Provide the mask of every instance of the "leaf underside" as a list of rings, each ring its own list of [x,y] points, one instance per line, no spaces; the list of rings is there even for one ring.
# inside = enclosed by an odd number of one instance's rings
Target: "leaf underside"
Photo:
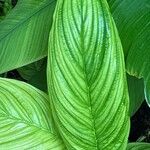
[[[0,78],[0,149],[5,150],[15,150],[22,149],[47,150],[45,149],[63,150],[64,146],[62,142],[55,134],[55,132],[53,128],[53,124],[52,119],[50,106],[47,95],[43,92],[27,84],[20,81],[17,81],[9,79]]]
[[[55,12],[53,24],[50,35],[48,61],[48,82],[49,94],[51,99],[53,116],[56,124],[65,143],[69,149],[110,150],[125,150],[126,148],[129,129],[128,102],[128,98],[123,55],[122,48],[115,25],[109,12],[108,6],[105,0],[92,0],[80,1],[76,0],[72,1],[68,0],[58,0]]]
[[[28,4],[25,0],[19,0],[15,8],[11,10],[11,11],[6,17],[3,21],[0,22],[0,73],[2,73],[22,66],[31,63],[40,59],[46,56],[47,54],[48,39],[49,33],[51,27],[52,17],[55,6],[55,0],[28,0]]]

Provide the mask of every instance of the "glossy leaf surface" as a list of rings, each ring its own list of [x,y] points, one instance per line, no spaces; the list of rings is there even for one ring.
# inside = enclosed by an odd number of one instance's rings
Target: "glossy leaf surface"
[[[46,149],[63,150],[64,148],[62,141],[55,135],[55,132],[53,128],[53,124],[52,120],[51,111],[48,98],[46,94],[43,92],[27,84],[20,81],[9,79],[0,78],[0,149],[5,150],[31,149],[46,150]]]
[[[121,45],[114,22],[110,14],[108,6],[105,0],[76,0],[72,1],[68,0],[58,0],[54,17],[53,26],[50,35],[48,61],[48,77],[49,95],[51,99],[54,119],[57,126],[63,139],[66,144],[68,149],[73,149],[80,150],[78,149],[101,150],[125,150],[126,148],[129,128],[128,103],[128,97],[125,73],[124,59]]]

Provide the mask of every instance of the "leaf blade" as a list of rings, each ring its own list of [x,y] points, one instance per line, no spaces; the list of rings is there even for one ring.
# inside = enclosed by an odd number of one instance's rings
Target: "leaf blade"
[[[22,1],[18,1],[18,2],[15,8],[8,14],[4,20],[0,22],[0,50],[1,48],[0,55],[0,73],[2,73],[22,66],[31,63],[40,59],[46,56],[47,52],[48,38],[51,25],[53,12],[55,7],[55,1],[53,0],[42,0],[38,1],[34,0],[30,0],[27,4],[24,0]]]
[[[49,103],[47,95],[43,92],[27,84],[20,81],[9,79],[0,78],[0,98],[1,96],[0,103],[0,139],[0,148],[5,150],[14,149],[50,149],[59,150],[64,149],[64,146],[62,142],[56,134],[54,130],[52,118],[51,114],[51,110],[49,107]]]
[[[129,126],[128,107],[128,98],[122,49],[115,26],[108,9],[108,6],[105,1],[99,1],[95,0],[89,1],[66,1],[58,0],[54,17],[55,18],[50,36],[48,59],[48,78],[49,94],[52,102],[53,115],[57,126],[63,139],[66,144],[68,149],[90,149],[94,150],[99,149],[126,149]]]

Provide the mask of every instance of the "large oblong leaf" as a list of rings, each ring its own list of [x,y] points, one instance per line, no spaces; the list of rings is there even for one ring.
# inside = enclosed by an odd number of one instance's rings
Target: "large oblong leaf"
[[[129,143],[127,149],[128,150],[150,150],[150,144],[148,143]]]
[[[49,101],[47,95],[43,92],[31,86],[20,81],[16,81],[11,79],[6,79],[0,78],[0,149],[4,150],[8,150],[29,149],[33,149],[44,150],[49,149],[60,150],[64,149],[64,146],[61,140],[57,137],[55,132],[54,130],[51,113],[51,110],[49,106]]]
[[[28,2],[25,0],[19,0],[15,8],[11,10],[11,11],[6,17],[3,21],[0,22],[0,73],[6,72],[6,71],[14,69],[38,60],[46,56],[47,54],[48,39],[49,33],[51,27],[52,17],[55,6],[55,1],[53,0],[28,0]]]
[[[52,103],[53,115],[57,126],[64,141],[69,149],[75,149],[77,150],[82,149],[95,150],[99,149],[104,150],[125,150],[126,148],[129,129],[128,102],[128,97],[125,73],[124,59],[121,45],[115,25],[109,12],[108,6],[105,0],[72,0],[74,1],[66,0],[58,0],[55,12],[53,26],[50,34],[50,38],[48,60],[48,79],[49,93]]]

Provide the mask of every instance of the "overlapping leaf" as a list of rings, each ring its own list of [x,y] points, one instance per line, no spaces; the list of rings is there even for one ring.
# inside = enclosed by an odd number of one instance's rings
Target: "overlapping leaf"
[[[78,150],[80,149],[99,150],[97,149],[106,150],[122,150],[126,149],[129,127],[128,104],[128,98],[123,55],[122,48],[115,25],[109,12],[108,6],[105,0],[72,0],[74,1],[66,0],[58,0],[55,12],[53,25],[50,36],[48,60],[48,77],[49,93],[52,103],[53,115],[57,126],[64,141],[69,149],[74,149]]]
[[[23,79],[27,80],[27,82],[35,87],[36,87],[44,91],[47,91],[47,85],[46,70],[47,62],[47,58],[43,58],[45,59],[42,59],[38,61],[27,65],[17,69],[17,70]]]
[[[50,105],[49,106],[49,101],[46,94],[39,90],[29,85],[22,82],[9,79],[6,79],[0,78],[0,149],[4,150],[8,150],[29,149],[47,150],[49,149],[60,150],[64,149],[64,147],[62,142],[55,134],[53,127]]]
[[[4,20],[0,22],[0,73],[16,68],[17,68],[35,61],[40,59],[46,56],[47,54],[47,48],[49,32],[51,27],[52,17],[55,5],[55,1],[53,0],[28,0],[28,2],[25,0],[19,0],[15,8],[8,14]]]
[[[41,69],[44,63],[44,59],[42,59],[40,60],[35,62],[27,65],[20,68],[17,68],[17,70],[23,79],[28,80],[30,80],[32,77],[33,76],[38,73]]]
[[[139,108],[144,100],[144,83],[142,79],[138,79],[134,77],[127,74],[128,87],[130,102],[130,116],[133,116],[135,113]]]
[[[150,144],[148,143],[129,143],[127,149],[128,150],[150,150]]]
[[[150,1],[148,0],[140,0],[142,1],[136,0],[123,0],[125,1],[119,0],[108,0],[109,3],[112,11],[113,12],[113,16],[117,25],[118,29],[122,42],[125,54],[126,60],[126,68],[128,73],[139,78],[144,78],[145,86],[145,90],[146,98],[149,104],[150,104],[150,43],[150,13]]]
[[[5,17],[8,12],[9,14],[9,12],[12,8],[11,0],[1,0],[0,3],[0,21],[2,21]]]
[[[45,66],[42,66],[41,70],[37,72],[38,73],[33,76],[32,77],[29,81],[28,79],[28,83],[34,86],[43,91],[47,92],[47,83],[46,70],[46,66],[48,64],[43,65]]]

